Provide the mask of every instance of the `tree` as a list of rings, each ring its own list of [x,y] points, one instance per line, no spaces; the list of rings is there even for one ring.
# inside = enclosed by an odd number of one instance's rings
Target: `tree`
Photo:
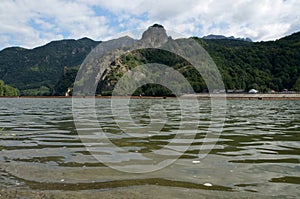
[[[300,76],[299,76],[296,81],[293,87],[293,90],[298,91],[300,91]]]
[[[0,96],[19,96],[20,94],[19,90],[11,86],[5,84],[3,80],[0,80]]]

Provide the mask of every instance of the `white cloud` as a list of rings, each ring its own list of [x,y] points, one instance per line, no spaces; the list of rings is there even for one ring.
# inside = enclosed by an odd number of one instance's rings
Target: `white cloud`
[[[294,0],[246,0],[242,1],[228,0],[224,1],[216,0],[190,0],[186,1],[174,0],[167,1],[155,0],[149,1],[145,0],[138,3],[134,2],[128,4],[124,7],[115,1],[110,4],[108,1],[101,1],[106,9],[110,10],[115,13],[130,13],[133,21],[136,14],[147,13],[148,18],[136,26],[145,28],[153,23],[157,22],[163,24],[166,28],[175,30],[188,35],[195,35],[200,36],[212,33],[217,34],[224,34],[228,36],[234,35],[240,37],[250,37],[256,40],[272,40],[290,34],[294,31],[299,31],[299,17],[300,1]]]
[[[0,49],[7,46],[18,45],[31,48],[45,43],[54,40],[65,38],[73,38],[90,37],[93,39],[101,40],[106,39],[120,31],[137,28],[145,29],[154,23],[159,23],[164,25],[166,29],[173,30],[191,36],[201,36],[209,34],[223,34],[227,36],[250,37],[255,40],[273,40],[300,30],[300,1],[296,0],[243,0],[239,1],[231,0],[184,0],[133,0],[129,1],[109,0],[46,0],[42,1],[34,0],[2,0],[0,6]],[[95,7],[100,9],[100,13],[96,13]]]
[[[6,35],[10,37],[11,45],[19,45],[30,48],[44,44],[50,41],[65,38],[80,38],[85,36],[95,38],[93,39],[98,39],[110,33],[106,18],[105,16],[99,16],[87,5],[72,1],[48,0],[44,0],[43,2],[32,0],[15,0],[17,1],[4,0],[0,5],[0,17],[1,26],[0,27],[0,35]],[[0,48],[6,46],[7,44],[0,41]]]

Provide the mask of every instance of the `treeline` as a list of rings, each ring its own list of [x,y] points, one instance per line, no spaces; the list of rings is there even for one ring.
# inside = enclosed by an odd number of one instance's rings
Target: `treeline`
[[[2,80],[0,80],[0,96],[18,96],[20,95],[20,91],[17,89],[4,83],[4,81]]]

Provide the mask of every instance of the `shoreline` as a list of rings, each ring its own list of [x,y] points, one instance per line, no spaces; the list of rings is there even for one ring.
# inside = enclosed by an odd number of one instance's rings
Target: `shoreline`
[[[212,98],[213,99],[217,99],[238,100],[300,100],[300,93],[294,94],[285,93],[275,94],[221,94],[198,93],[200,94],[190,94],[182,95],[181,98],[184,99],[195,99],[204,100],[204,99],[208,100]],[[112,97],[110,96],[1,96],[0,99],[3,98],[63,98],[86,98],[109,99]],[[176,97],[158,96],[114,96],[114,98],[125,99],[131,98],[134,99],[176,99]]]
[[[226,98],[228,100],[300,100],[300,93],[294,94],[287,93],[267,94],[250,94],[246,93],[240,94],[212,94],[206,93],[208,94],[198,94],[184,95],[183,98],[191,98],[196,99],[194,98],[201,99],[208,99],[212,98],[217,99],[224,99]]]

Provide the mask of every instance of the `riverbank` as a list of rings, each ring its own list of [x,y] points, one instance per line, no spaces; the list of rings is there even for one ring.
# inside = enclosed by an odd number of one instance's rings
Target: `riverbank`
[[[149,185],[108,189],[82,190],[65,191],[59,190],[33,190],[26,188],[8,188],[0,186],[0,198],[3,199],[21,198],[42,199],[64,198],[67,199],[79,198],[86,199],[96,199],[100,198],[113,199],[119,198],[126,199],[138,198],[143,199],[155,198],[159,199],[172,198],[185,198],[187,197],[191,199],[206,198],[228,198],[232,199],[245,198],[272,198],[267,196],[260,193],[240,192],[221,191],[205,189],[190,189],[179,187],[173,187],[153,185]]]
[[[190,94],[182,95],[181,97],[185,99],[194,99],[196,98],[201,100],[202,99],[208,99],[212,98],[214,99],[218,99],[237,100],[300,100],[300,93],[294,94],[285,93],[267,94],[214,94],[204,93],[200,93],[198,94]],[[143,99],[170,99],[175,98],[177,97],[156,96],[114,96],[114,98],[118,98],[122,99],[122,98]],[[13,96],[15,97],[2,96],[1,98],[71,98],[75,96]],[[111,96],[78,96],[78,98],[105,98],[111,98]]]
[[[241,94],[216,94],[203,93],[199,94],[194,94],[181,96],[184,98],[188,98],[207,99],[213,98],[216,99],[222,99],[226,98],[228,100],[300,100],[300,95],[299,93],[295,94],[286,94],[282,93],[278,94],[247,94],[249,93]]]

